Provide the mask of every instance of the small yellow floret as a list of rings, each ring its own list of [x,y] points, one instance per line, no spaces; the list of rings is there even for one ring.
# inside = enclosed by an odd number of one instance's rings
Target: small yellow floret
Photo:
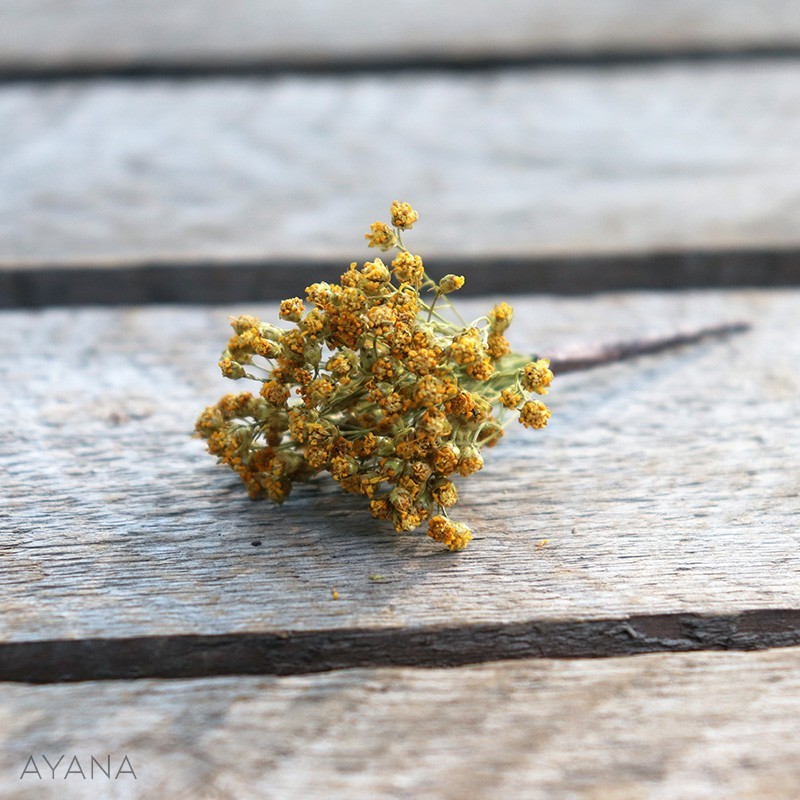
[[[547,393],[547,389],[551,384],[553,377],[553,372],[549,369],[550,361],[547,359],[538,359],[537,361],[531,362],[524,367],[521,377],[522,386],[527,390],[542,395]]]
[[[418,213],[413,209],[409,203],[396,201],[392,202],[391,210],[392,224],[396,227],[402,229],[410,229],[418,219]]]
[[[447,274],[439,281],[438,290],[440,294],[448,294],[462,288],[465,282],[465,277],[453,274]]]
[[[385,251],[395,246],[396,242],[396,235],[389,226],[382,222],[376,222],[371,225],[371,231],[365,235],[370,247],[377,247]]]
[[[472,538],[472,534],[469,528],[462,523],[454,523],[448,519],[440,515],[436,515],[429,520],[428,536],[437,541],[446,545],[448,549],[454,551],[464,549]]]
[[[532,400],[526,402],[520,411],[519,420],[523,426],[538,429],[545,427],[547,420],[551,417],[551,413],[543,403],[539,401]]]

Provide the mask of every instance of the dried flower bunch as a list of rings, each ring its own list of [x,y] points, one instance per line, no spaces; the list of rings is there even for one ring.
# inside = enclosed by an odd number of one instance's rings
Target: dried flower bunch
[[[218,365],[229,379],[250,379],[261,383],[259,393],[230,394],[202,412],[196,424],[196,433],[207,440],[209,452],[239,473],[251,497],[284,502],[295,481],[305,481],[327,470],[344,491],[364,495],[375,518],[391,520],[396,531],[411,531],[427,520],[429,536],[453,550],[463,549],[473,536],[467,525],[451,520],[448,511],[459,498],[451,477],[469,475],[483,468],[482,447],[496,445],[514,411],[524,427],[544,428],[551,412],[531,394],[545,394],[553,376],[547,360],[512,353],[504,334],[512,319],[512,308],[504,302],[470,324],[460,319],[447,296],[462,287],[465,278],[450,273],[436,283],[426,274],[422,259],[405,248],[401,237],[419,218],[411,205],[395,201],[391,207],[392,225],[377,221],[366,236],[370,247],[398,251],[389,266],[378,257],[359,268],[354,261],[337,284],[316,283],[306,288],[307,304],[297,297],[282,301],[279,316],[293,325],[287,330],[245,315],[231,320],[234,333]]]

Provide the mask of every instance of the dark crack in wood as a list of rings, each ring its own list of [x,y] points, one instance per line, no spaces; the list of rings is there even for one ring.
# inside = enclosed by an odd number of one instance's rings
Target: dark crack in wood
[[[0,268],[0,308],[37,308],[53,306],[155,304],[217,304],[279,300],[299,293],[308,284],[317,281],[337,281],[345,265],[342,261],[309,258],[301,261],[234,261],[123,263],[90,266],[40,265],[7,265]],[[558,295],[587,295],[610,291],[751,287],[758,288],[800,286],[800,251],[795,249],[777,250],[661,252],[608,256],[533,258],[492,257],[430,258],[425,260],[432,275],[454,272],[465,275],[467,281],[460,294],[472,296],[491,294],[551,293]]]
[[[490,52],[479,54],[438,51],[434,53],[377,55],[369,52],[364,58],[353,55],[314,58],[303,52],[299,58],[281,58],[236,56],[231,58],[221,56],[199,59],[177,57],[145,58],[116,63],[92,58],[37,63],[9,61],[0,65],[0,83],[27,83],[92,80],[206,80],[216,78],[267,78],[284,75],[357,75],[438,72],[481,73],[494,70],[570,68],[596,69],[665,64],[730,63],[797,60],[800,56],[800,47],[791,42],[759,45],[690,47],[680,47],[667,51],[648,49],[594,49],[583,52],[546,51],[535,53]]]
[[[47,683],[98,680],[158,678],[195,678],[228,675],[281,675],[304,674],[360,667],[450,667],[493,661],[530,658],[601,658],[663,652],[748,651],[800,645],[800,609],[763,609],[732,614],[700,615],[685,613],[640,615],[623,618],[576,621],[536,621],[508,624],[480,624],[455,627],[436,626],[407,629],[335,629],[323,631],[156,636],[104,639],[26,641],[0,644],[0,681]]]

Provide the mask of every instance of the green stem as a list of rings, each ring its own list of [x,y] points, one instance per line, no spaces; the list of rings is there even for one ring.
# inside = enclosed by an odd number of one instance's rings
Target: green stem
[[[437,301],[441,295],[441,292],[437,291],[435,296],[428,310],[428,314],[427,321],[430,322],[433,314],[433,311]]]

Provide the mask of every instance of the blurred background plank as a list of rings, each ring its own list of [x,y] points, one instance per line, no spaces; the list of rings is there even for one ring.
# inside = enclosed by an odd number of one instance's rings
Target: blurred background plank
[[[519,298],[511,333],[516,349],[547,354],[574,344],[622,338],[744,316],[756,324],[747,334],[592,372],[556,377],[551,425],[537,433],[512,425],[479,474],[460,482],[462,500],[453,513],[473,528],[477,538],[463,554],[449,554],[420,532],[399,535],[370,516],[362,499],[344,495],[329,479],[301,487],[282,507],[249,501],[237,476],[205,454],[203,443],[188,436],[199,410],[225,393],[253,388],[221,379],[215,361],[228,336],[227,314],[245,312],[276,320],[276,307],[95,309],[5,312],[0,329],[0,393],[11,424],[0,430],[0,452],[5,474],[1,641],[245,633],[324,632],[310,647],[368,632],[490,624],[575,623],[562,641],[581,642],[580,622],[641,614],[734,613],[796,606],[800,550],[796,518],[800,454],[798,290],[613,295],[594,299]],[[452,632],[437,638],[439,658],[456,657],[476,647],[474,639]],[[703,635],[681,633],[677,624],[660,635],[703,647]],[[614,626],[629,647],[649,647],[647,636]],[[464,302],[467,319],[487,312],[491,299]]]
[[[673,0],[655,5],[649,0],[566,0],[556,3],[539,0],[513,0],[504,3],[410,0],[391,10],[358,0],[279,2],[275,0],[148,0],[132,3],[125,0],[5,0],[0,8],[0,74],[190,68],[233,68],[290,65],[295,67],[357,65],[464,62],[500,59],[570,58],[681,53],[796,49],[800,43],[800,16],[793,0]]]
[[[0,263],[19,272],[38,266],[126,266],[153,263],[189,264],[201,260],[233,265],[246,261],[285,264],[309,259],[342,265],[369,256],[362,234],[371,220],[385,218],[391,198],[409,199],[421,210],[422,222],[407,238],[411,248],[433,258],[508,258],[525,265],[536,259],[628,255],[649,257],[661,251],[796,251],[800,236],[800,72],[796,64],[751,63],[734,65],[670,65],[605,70],[511,71],[465,76],[423,74],[401,77],[284,77],[266,80],[107,82],[7,85],[0,90],[0,122],[5,144],[0,157]]]
[[[328,798],[332,800],[433,797],[443,800],[483,800],[490,797],[536,800],[613,800],[725,798],[729,800],[789,800],[800,796],[796,729],[800,706],[800,648],[760,653],[665,654],[573,661],[537,660],[446,669],[359,669],[309,676],[123,681],[33,687],[3,684],[0,736],[0,792],[6,800],[95,800],[100,786],[110,785],[118,797],[179,798]],[[110,753],[114,775],[126,754],[137,779],[123,773],[117,781],[88,777],[92,753],[105,765]],[[63,777],[73,753],[87,770],[87,779]],[[21,775],[32,753],[44,775]],[[67,753],[52,781],[41,753],[53,763]]]

